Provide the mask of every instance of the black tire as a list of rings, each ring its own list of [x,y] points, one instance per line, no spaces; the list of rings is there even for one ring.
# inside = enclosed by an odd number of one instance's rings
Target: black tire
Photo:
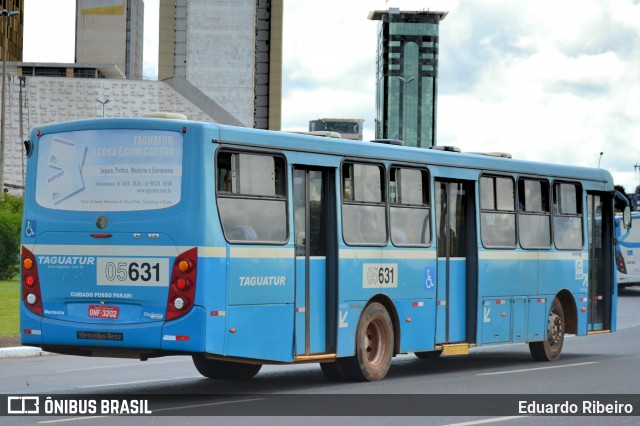
[[[562,305],[558,299],[554,297],[549,313],[548,317],[546,337],[543,341],[533,342],[529,343],[530,352],[533,358],[537,361],[554,361],[559,358],[562,350],[565,333],[565,320]]]
[[[261,364],[250,364],[227,361],[215,360],[205,358],[202,354],[192,355],[193,363],[200,374],[208,378],[215,379],[251,379],[259,372],[262,366]]]
[[[338,368],[348,380],[363,381],[375,381],[383,379],[387,373],[393,356],[394,346],[394,334],[392,321],[385,307],[379,303],[375,302],[368,305],[361,315],[356,333],[356,356],[345,358],[340,358],[336,361]]]
[[[431,351],[427,351],[415,352],[415,354],[418,358],[423,359],[435,359],[439,358],[442,354],[442,350],[435,350]]]

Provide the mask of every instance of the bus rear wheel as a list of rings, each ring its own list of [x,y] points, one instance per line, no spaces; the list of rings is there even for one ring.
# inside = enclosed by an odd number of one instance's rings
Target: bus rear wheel
[[[558,359],[562,350],[565,332],[565,320],[562,305],[558,299],[554,297],[548,316],[546,338],[542,341],[529,343],[530,353],[536,361],[554,361]]]
[[[259,372],[262,366],[261,364],[248,364],[228,361],[214,360],[205,358],[202,354],[192,355],[193,363],[200,374],[208,378],[215,379],[251,379]]]
[[[374,302],[366,307],[361,316],[356,333],[356,356],[345,358],[340,358],[336,361],[339,373],[344,375],[346,379],[361,381],[375,381],[383,379],[387,373],[393,356],[394,344],[394,334],[392,321],[390,315],[382,304]]]

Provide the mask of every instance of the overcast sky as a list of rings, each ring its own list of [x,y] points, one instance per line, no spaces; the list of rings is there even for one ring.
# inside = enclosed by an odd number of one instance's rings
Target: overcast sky
[[[613,172],[616,183],[632,192],[639,183],[633,166],[640,163],[640,0],[388,0],[285,0],[283,79],[283,130],[306,130],[310,119],[326,117],[365,119],[365,138],[372,138],[375,112],[375,66],[377,21],[366,20],[369,10],[399,7],[405,10],[433,10],[450,12],[440,26],[437,138],[439,145],[455,145],[467,151],[505,151],[520,159],[597,167],[602,151],[601,166]],[[52,62],[74,62],[74,0],[25,0],[25,61]],[[145,0],[145,77],[156,78],[158,0]]]

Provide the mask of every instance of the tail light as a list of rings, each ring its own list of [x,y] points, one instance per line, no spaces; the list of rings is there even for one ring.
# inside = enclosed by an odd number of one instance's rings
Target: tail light
[[[626,266],[624,258],[621,253],[619,249],[616,249],[615,254],[617,268],[620,273],[627,274]]]
[[[192,308],[195,297],[196,267],[197,259],[197,248],[193,248],[179,255],[176,259],[173,266],[168,299],[167,303],[166,320],[171,320],[176,319],[186,314]]]
[[[37,266],[35,256],[30,251],[23,247],[22,246],[21,267],[21,275],[22,279],[21,283],[22,293],[22,299],[26,307],[32,312],[38,315],[42,316],[42,300]]]

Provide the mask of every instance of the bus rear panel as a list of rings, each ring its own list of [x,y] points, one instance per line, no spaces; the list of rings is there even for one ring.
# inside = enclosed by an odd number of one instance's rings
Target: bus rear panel
[[[107,129],[98,125],[60,126],[32,135],[22,237],[22,273],[23,301],[21,314],[22,344],[44,346],[62,352],[91,353],[95,347],[106,353],[111,349],[127,348],[137,355],[176,350],[203,351],[204,334],[200,325],[204,320],[203,307],[195,306],[197,289],[198,241],[190,237],[198,234],[200,224],[185,208],[193,195],[184,190],[189,179],[182,167],[198,167],[188,156],[197,154],[185,148],[186,135],[182,126],[162,124],[157,128],[127,128],[126,120],[119,128]],[[193,330],[187,336],[183,329]]]

